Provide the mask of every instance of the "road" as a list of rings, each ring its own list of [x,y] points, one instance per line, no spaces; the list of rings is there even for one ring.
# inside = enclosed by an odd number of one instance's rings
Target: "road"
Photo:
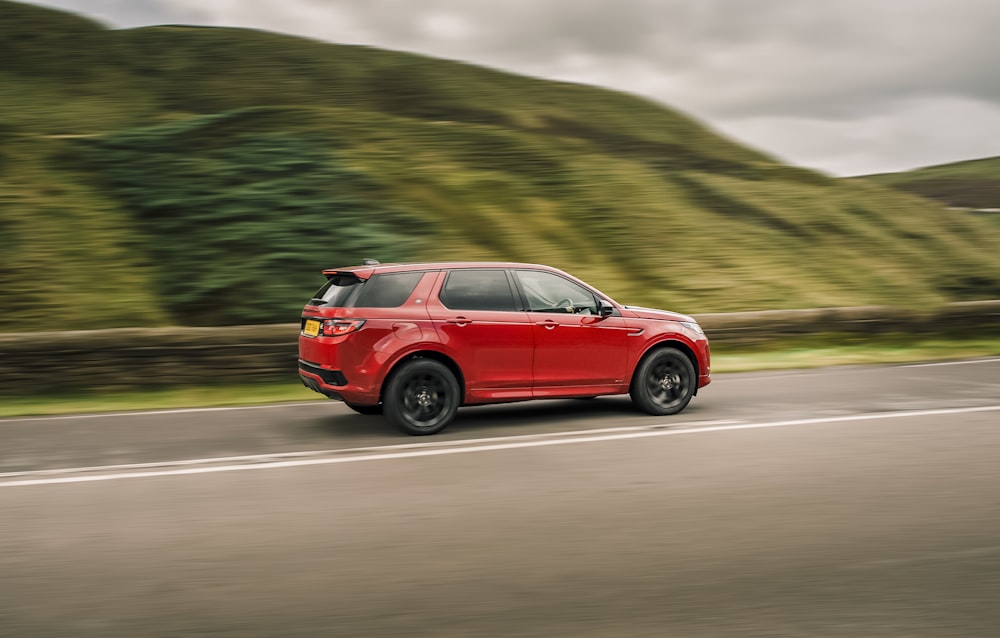
[[[679,417],[658,418],[639,415],[621,398],[468,408],[442,436],[418,439],[397,435],[378,418],[355,415],[334,402],[242,409],[0,420],[0,636],[581,636],[997,636],[1000,625],[1000,358],[920,366],[853,367],[719,376]]]

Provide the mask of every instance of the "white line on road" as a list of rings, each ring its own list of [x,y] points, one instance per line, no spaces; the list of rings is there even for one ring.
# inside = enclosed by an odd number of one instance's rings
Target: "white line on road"
[[[929,552],[899,558],[877,559],[854,564],[849,563],[842,566],[842,569],[854,570],[883,569],[891,567],[897,567],[918,563],[947,561],[952,563],[957,560],[966,560],[971,559],[979,561],[986,557],[991,557],[1000,553],[1000,545],[990,545],[963,549]]]
[[[931,367],[946,366],[963,365],[989,363],[1000,363],[1000,358],[991,358],[989,359],[982,359],[959,361],[938,362],[934,363],[913,364],[903,365],[898,367],[908,368]]]
[[[156,477],[298,467],[368,461],[386,460],[547,446],[653,437],[739,430],[851,422],[912,417],[940,416],[995,411],[1000,411],[1000,405],[978,407],[877,413],[756,423],[705,426],[676,429],[669,424],[647,426],[639,431],[625,431],[592,436],[587,435],[573,437],[507,442],[482,445],[480,440],[467,440],[468,446],[354,454],[352,450],[338,451],[338,456],[323,458],[305,458],[270,462],[193,467],[136,472],[127,472],[6,481],[0,481],[0,487],[18,487]]]
[[[294,407],[327,406],[328,402],[317,399],[309,402],[283,403],[259,405],[169,409],[140,411],[95,413],[64,415],[34,416],[0,418],[0,425],[22,422],[72,420],[118,417],[133,417],[184,414],[257,410]],[[770,380],[777,376],[783,376],[819,373],[854,373],[853,369],[830,367],[832,368],[812,369],[778,370],[752,375],[744,373],[740,375],[742,381],[751,380]],[[909,368],[991,363],[1000,363],[1000,358],[901,365],[897,367]]]
[[[644,431],[652,427],[666,427],[644,425],[607,428],[553,432],[453,440],[438,440],[427,442],[390,445],[273,453],[159,461],[140,463],[74,467],[43,470],[34,470],[0,473],[0,478],[33,477],[143,469],[200,465],[272,461],[342,454],[381,453],[415,449],[453,447],[501,441],[518,441],[548,439],[560,437],[590,436],[596,434]],[[671,423],[670,428],[696,428],[708,426],[744,423],[736,420],[712,420]]]

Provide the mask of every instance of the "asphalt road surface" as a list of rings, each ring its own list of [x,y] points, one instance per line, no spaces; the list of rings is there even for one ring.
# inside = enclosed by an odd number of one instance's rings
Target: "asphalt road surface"
[[[0,420],[0,636],[243,636],[602,636],[890,636],[1000,636],[1000,358],[919,366],[851,367],[795,372],[720,375],[677,417],[659,418],[637,414],[625,398],[545,402],[465,409],[443,435],[418,439],[397,434],[378,417],[359,416],[333,401],[255,408]]]

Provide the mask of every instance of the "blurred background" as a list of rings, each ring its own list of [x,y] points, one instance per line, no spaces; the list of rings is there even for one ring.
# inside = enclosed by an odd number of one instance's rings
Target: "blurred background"
[[[995,73],[978,63],[948,76],[920,63],[949,32],[926,19],[940,15],[941,3],[880,3],[877,9],[840,1],[812,16],[784,1],[731,11],[711,3],[539,3],[395,3],[218,3],[69,0],[36,4],[0,1],[0,330],[7,332],[157,326],[203,326],[291,322],[322,278],[319,269],[359,263],[364,256],[387,261],[493,259],[548,263],[582,277],[620,301],[695,313],[880,304],[915,309],[1000,296],[1000,158],[980,158],[990,148],[1000,156]],[[980,24],[996,7],[969,1],[949,6],[947,26]],[[969,59],[989,41],[978,26],[943,53],[951,63]],[[934,157],[975,161],[867,177],[855,175],[867,168],[911,166]],[[917,98],[937,94],[934,122],[905,115]],[[718,132],[719,128],[775,145],[783,157],[802,156],[803,166]],[[459,56],[506,70],[357,44],[373,44]],[[940,105],[975,92],[984,116]],[[898,127],[871,127],[871,117],[899,107]],[[631,93],[558,79],[619,84]],[[667,101],[673,98],[710,121],[675,110]],[[821,23],[839,27],[822,39],[815,35]],[[186,20],[204,26],[142,26]],[[272,25],[289,34],[242,28]],[[911,35],[902,27],[921,20],[922,29]],[[550,80],[511,72],[547,73]]]

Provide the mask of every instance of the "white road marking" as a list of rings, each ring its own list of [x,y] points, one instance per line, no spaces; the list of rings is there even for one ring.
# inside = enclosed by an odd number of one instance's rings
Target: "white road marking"
[[[131,416],[169,415],[252,410],[328,405],[325,401],[318,399],[308,402],[268,404],[263,405],[169,409],[142,411],[93,413],[84,414],[14,417],[0,418],[0,425],[18,422],[73,420]],[[747,373],[738,373],[741,381],[754,380],[769,380],[775,377],[816,373],[854,373],[855,366],[835,366],[821,369],[808,368],[770,371],[757,374]],[[1000,362],[1000,358],[991,358],[960,361],[900,365],[895,367],[908,368],[959,365]]]
[[[992,358],[988,359],[982,359],[959,361],[953,361],[932,363],[914,364],[903,365],[898,367],[909,368],[932,367],[976,364],[989,363],[1000,363],[1000,358]]]
[[[972,548],[923,553],[900,558],[880,559],[872,560],[861,563],[844,565],[843,569],[853,570],[882,569],[889,567],[897,567],[916,563],[948,561],[952,562],[956,560],[980,559],[1000,553],[1000,545],[991,545]]]
[[[180,468],[149,471],[112,473],[5,481],[0,481],[0,487],[19,487],[157,477],[296,467],[410,458],[570,444],[713,432],[865,421],[898,418],[952,415],[996,411],[1000,411],[1000,405],[975,407],[862,414],[767,422],[698,426],[678,429],[670,424],[653,425],[593,436],[589,434],[568,438],[556,438],[532,440],[508,441],[483,445],[480,440],[465,440],[468,445],[459,447],[460,442],[447,442],[454,447],[442,447],[393,451],[378,451],[392,448],[368,448],[375,453],[356,453],[351,449],[338,451],[338,456],[322,458],[303,458],[279,461]]]
[[[645,425],[609,428],[540,433],[469,439],[434,441],[380,446],[375,446],[261,454],[160,461],[141,463],[75,467],[44,470],[34,470],[0,473],[0,478],[33,477],[99,472],[225,463],[254,462],[346,454],[379,453],[390,451],[432,448],[454,447],[500,441],[516,441],[549,439],[559,437],[570,437],[619,432],[646,431],[651,427],[666,427]],[[670,428],[700,427],[743,423],[743,421],[727,420],[673,422]]]

